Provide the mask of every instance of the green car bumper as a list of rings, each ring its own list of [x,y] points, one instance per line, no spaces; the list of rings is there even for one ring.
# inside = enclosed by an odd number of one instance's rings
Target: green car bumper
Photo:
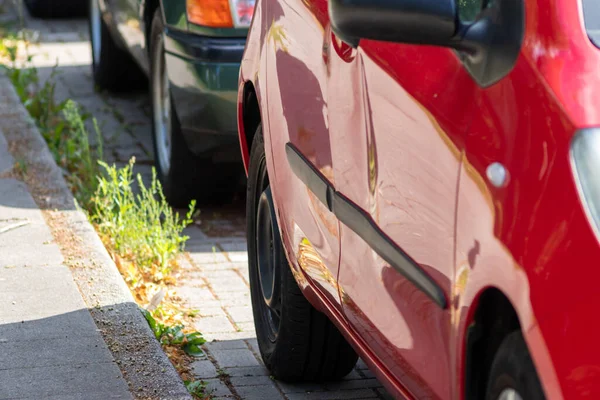
[[[235,37],[211,37],[168,29],[165,35],[165,54],[168,74],[171,86],[171,93],[175,108],[187,145],[195,154],[210,156],[216,161],[238,160],[237,122],[236,113],[238,75],[246,39]]]

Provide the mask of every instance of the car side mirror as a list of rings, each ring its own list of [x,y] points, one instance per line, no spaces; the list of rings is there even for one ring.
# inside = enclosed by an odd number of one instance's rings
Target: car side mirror
[[[457,14],[454,0],[329,0],[329,13],[333,30],[343,38],[368,39],[404,43],[445,45],[451,41],[457,30]]]
[[[508,74],[513,67],[519,55],[524,33],[524,11],[523,0],[496,0],[481,3],[487,4],[473,21],[464,22],[459,18],[456,0],[329,0],[329,13],[332,29],[341,39],[356,47],[361,39],[366,39],[410,44],[431,45],[449,47],[457,50],[466,68],[481,86],[489,86]]]

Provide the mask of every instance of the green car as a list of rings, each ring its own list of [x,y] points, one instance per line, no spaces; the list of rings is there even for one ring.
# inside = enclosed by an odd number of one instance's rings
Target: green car
[[[241,175],[236,116],[238,74],[247,35],[256,0],[90,0],[89,18],[94,80],[98,88],[113,91],[123,91],[144,85],[148,77],[150,89],[155,166],[168,201],[175,207],[186,206],[192,198],[211,203],[226,200],[238,186]]]

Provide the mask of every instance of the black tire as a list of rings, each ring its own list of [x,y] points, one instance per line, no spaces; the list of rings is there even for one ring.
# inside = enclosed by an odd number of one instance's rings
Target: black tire
[[[188,206],[191,200],[196,200],[201,204],[220,204],[231,199],[239,183],[243,172],[239,163],[225,163],[215,164],[209,154],[205,157],[198,157],[188,147],[183,136],[181,126],[171,99],[170,114],[171,144],[170,149],[168,170],[164,170],[158,160],[159,154],[159,145],[156,131],[154,115],[156,111],[153,103],[154,91],[158,90],[154,85],[154,73],[155,57],[164,57],[164,47],[160,38],[165,29],[160,9],[156,9],[152,20],[150,40],[150,91],[152,119],[152,131],[155,165],[158,177],[163,187],[163,191],[167,200],[173,207],[184,208]]]
[[[521,399],[526,400],[544,400],[545,398],[539,379],[526,344],[520,331],[517,331],[510,334],[504,339],[495,356],[492,364],[487,387],[486,396],[486,400],[498,400],[505,390],[513,390],[520,395]]]
[[[265,365],[276,379],[289,382],[308,381],[319,381],[339,379],[348,374],[354,366],[358,358],[354,351],[330,320],[323,314],[318,311],[306,300],[293,276],[282,245],[272,202],[266,169],[265,151],[261,126],[259,126],[253,141],[251,152],[247,191],[247,233],[251,295],[257,338],[261,355]],[[263,218],[261,211],[266,198],[270,216],[265,224],[273,237],[261,243],[269,243],[268,252],[273,262],[269,264],[277,277],[268,282],[273,282],[271,294],[264,298],[259,268],[258,245],[261,245],[258,220]],[[268,306],[265,300],[268,296],[274,305]],[[274,311],[279,306],[279,313]]]
[[[92,69],[94,82],[97,88],[114,92],[123,92],[135,89],[143,88],[146,84],[147,80],[143,72],[135,62],[130,54],[118,46],[111,34],[107,25],[98,8],[98,14],[94,13],[94,7],[98,7],[98,0],[89,0],[89,25],[90,39],[92,50]],[[94,24],[92,19],[99,18],[99,37],[94,36]],[[94,46],[99,45],[99,56],[95,53]],[[99,39],[100,44],[95,43]],[[83,3],[86,0],[79,0]]]
[[[68,18],[84,16],[87,10],[85,0],[25,0],[25,4],[29,12],[33,17],[40,18]]]

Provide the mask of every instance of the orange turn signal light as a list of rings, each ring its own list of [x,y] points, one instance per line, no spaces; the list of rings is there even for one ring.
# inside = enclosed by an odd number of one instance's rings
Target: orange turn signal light
[[[203,26],[219,28],[230,28],[234,26],[229,3],[229,0],[187,0],[186,2],[187,14],[189,22]]]

